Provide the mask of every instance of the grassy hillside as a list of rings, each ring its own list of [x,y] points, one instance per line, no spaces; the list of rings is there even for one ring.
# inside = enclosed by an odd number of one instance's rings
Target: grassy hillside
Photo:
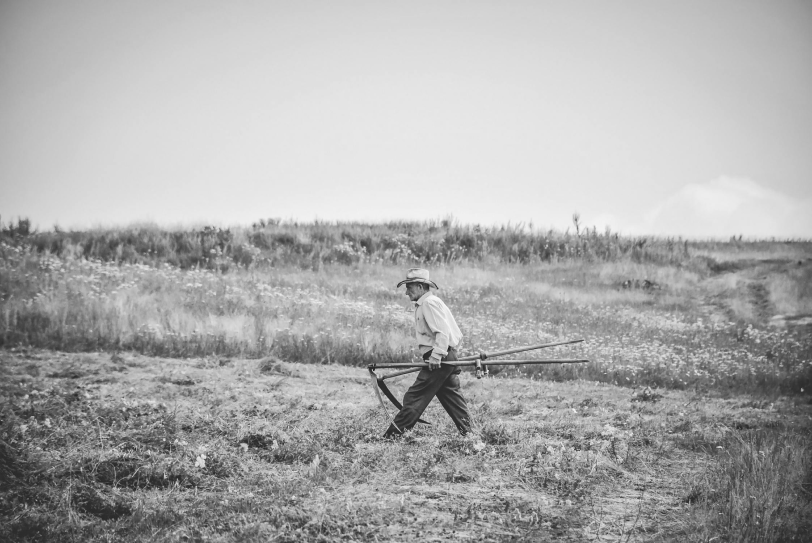
[[[507,541],[563,539],[803,541],[810,528],[810,429],[812,382],[812,253],[809,242],[692,242],[629,238],[593,232],[540,232],[525,228],[486,229],[452,224],[284,224],[271,221],[248,229],[167,231],[151,227],[85,232],[32,233],[24,221],[0,229],[0,539],[14,541],[375,541],[420,539]],[[410,306],[396,284],[412,264],[429,267],[464,334],[463,354],[580,337],[583,344],[548,350],[538,356],[589,357],[590,364],[505,369],[493,379],[478,381],[465,372],[461,380],[475,419],[475,435],[460,439],[436,404],[425,415],[434,423],[393,444],[378,438],[387,421],[368,386],[364,363],[415,360]],[[411,380],[405,376],[393,385],[400,395]]]

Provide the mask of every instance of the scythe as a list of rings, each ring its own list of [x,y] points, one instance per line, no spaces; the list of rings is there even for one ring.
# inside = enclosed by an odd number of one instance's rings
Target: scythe
[[[368,368],[376,395],[388,419],[389,413],[382,396],[381,391],[399,411],[403,407],[387,386],[384,380],[407,374],[416,372],[428,367],[428,362],[414,362],[412,363],[397,363],[369,364]],[[521,347],[506,350],[493,353],[481,352],[477,354],[459,358],[457,361],[444,361],[443,364],[460,367],[474,366],[476,370],[476,375],[478,379],[488,374],[487,366],[481,363],[491,357],[502,356],[544,348],[583,342],[583,339],[572,340]],[[588,359],[523,359],[521,360],[489,360],[486,365],[541,365],[579,363],[588,363]],[[401,370],[385,375],[378,375],[375,370],[385,368],[402,368]],[[431,424],[423,419],[417,419],[422,424]]]

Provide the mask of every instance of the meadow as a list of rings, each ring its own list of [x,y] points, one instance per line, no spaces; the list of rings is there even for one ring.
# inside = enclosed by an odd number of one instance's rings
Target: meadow
[[[0,228],[0,354],[2,358],[0,467],[4,540],[332,541],[337,540],[690,540],[801,541],[812,525],[810,434],[812,422],[812,243],[801,241],[694,241],[624,237],[582,228],[576,217],[573,232],[540,231],[524,225],[488,229],[445,221],[375,225],[263,221],[244,229],[201,228],[173,231],[147,227],[79,232],[33,232],[25,221]],[[507,368],[486,381],[464,376],[463,387],[476,417],[476,435],[460,439],[444,413],[433,404],[427,413],[433,423],[394,443],[379,439],[387,421],[368,384],[366,363],[414,361],[410,306],[394,285],[415,264],[430,267],[465,336],[463,354],[561,339],[584,338],[583,344],[537,352],[538,357],[588,357],[585,365]],[[405,376],[394,386],[401,395],[411,380]]]

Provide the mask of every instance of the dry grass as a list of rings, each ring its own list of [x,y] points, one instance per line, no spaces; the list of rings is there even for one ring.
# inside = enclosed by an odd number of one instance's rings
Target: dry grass
[[[775,285],[794,285],[797,307],[811,302],[812,294],[800,286],[812,264],[802,273],[772,264],[765,281],[761,266],[706,276],[690,269],[649,264],[568,262],[533,266],[447,266],[434,269],[443,297],[454,309],[466,334],[465,349],[493,351],[509,345],[534,343],[564,337],[582,337],[587,340],[581,352],[593,361],[588,366],[527,370],[552,379],[588,379],[635,386],[704,387],[750,391],[776,388],[789,392],[812,387],[812,342],[804,326],[769,327],[778,300]],[[290,361],[360,365],[376,361],[409,361],[414,354],[405,299],[393,288],[403,271],[399,266],[360,264],[353,266],[323,266],[317,271],[292,268],[240,269],[229,273],[63,259],[5,249],[0,265],[0,277],[10,290],[0,303],[0,346],[26,345],[69,350],[129,350],[151,355],[179,357],[212,355],[250,357],[274,355]],[[572,351],[560,350],[551,355],[568,355]]]
[[[525,265],[454,260],[431,269],[466,336],[462,351],[492,350],[559,338],[584,337],[584,344],[543,353],[552,356],[586,356],[590,365],[504,370],[493,380],[477,381],[465,373],[461,382],[475,418],[475,436],[460,439],[446,415],[433,403],[426,415],[433,423],[394,443],[378,438],[387,423],[368,387],[368,374],[357,367],[373,361],[411,361],[415,355],[405,298],[393,288],[406,266],[359,258],[346,265],[242,267],[228,271],[113,262],[50,255],[22,245],[0,244],[0,539],[14,541],[197,541],[574,540],[802,541],[810,529],[810,422],[812,415],[812,336],[802,317],[811,302],[809,258],[789,261],[783,244],[744,246],[739,259],[735,244],[705,244],[709,256],[678,261],[639,258],[590,262],[585,257]],[[401,395],[412,379],[406,376],[393,385]],[[776,312],[796,316],[773,327]],[[153,231],[156,244],[170,238]]]
[[[478,381],[464,373],[462,385],[475,417],[475,438],[460,438],[439,406],[432,403],[425,417],[433,423],[393,443],[378,438],[386,424],[363,369],[240,359],[159,359],[129,354],[72,355],[41,351],[3,353],[4,437],[19,467],[0,492],[1,538],[10,541],[199,541],[480,540],[708,540],[718,536],[728,540],[801,541],[810,525],[809,456],[810,404],[776,396],[772,401],[740,396],[729,400],[680,391],[652,393],[587,382],[554,383],[513,377]],[[410,381],[407,377],[394,386],[401,393]]]
[[[786,315],[812,315],[812,268],[799,265],[785,274],[777,275],[771,275],[766,282],[767,289],[769,293],[770,300],[779,314]]]

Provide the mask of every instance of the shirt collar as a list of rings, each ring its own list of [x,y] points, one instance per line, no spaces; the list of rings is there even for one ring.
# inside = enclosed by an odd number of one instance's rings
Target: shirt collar
[[[414,303],[418,306],[422,305],[426,298],[433,295],[433,294],[429,291],[425,293]]]

